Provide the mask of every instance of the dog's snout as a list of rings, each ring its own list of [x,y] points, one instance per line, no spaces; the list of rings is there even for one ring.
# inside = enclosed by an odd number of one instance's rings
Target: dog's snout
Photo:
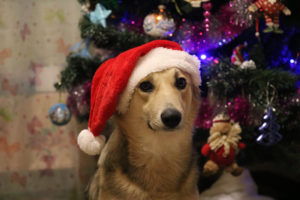
[[[180,123],[181,119],[181,114],[178,110],[174,109],[166,109],[161,115],[161,119],[165,126],[169,128],[174,128]]]

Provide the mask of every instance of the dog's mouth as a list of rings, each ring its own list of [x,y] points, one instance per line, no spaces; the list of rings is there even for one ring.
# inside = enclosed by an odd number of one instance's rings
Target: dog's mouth
[[[154,131],[156,130],[151,126],[150,121],[148,121],[147,124],[149,128],[150,129]]]
[[[178,127],[172,128],[164,127],[162,128],[158,128],[163,131],[170,132],[175,131],[180,129],[180,127],[176,126]],[[153,128],[151,125],[150,121],[148,121],[147,124],[148,128],[152,130],[153,131],[157,131],[157,129]]]

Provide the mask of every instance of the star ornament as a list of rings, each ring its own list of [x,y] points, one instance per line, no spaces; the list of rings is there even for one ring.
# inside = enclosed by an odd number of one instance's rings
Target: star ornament
[[[107,10],[104,6],[99,3],[96,6],[95,10],[89,14],[89,17],[92,23],[95,24],[101,24],[105,29],[106,25],[106,18],[110,15],[112,11],[111,10]]]

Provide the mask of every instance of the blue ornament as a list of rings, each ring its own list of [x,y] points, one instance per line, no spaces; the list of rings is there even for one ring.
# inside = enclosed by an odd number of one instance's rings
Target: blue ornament
[[[49,112],[49,116],[51,120],[52,123],[56,125],[64,125],[68,123],[70,121],[71,117],[71,113],[69,109],[65,104],[61,103],[57,103],[50,108]]]
[[[89,52],[89,46],[90,48],[91,41],[90,39],[86,39],[82,41],[73,45],[70,50],[71,56],[77,56],[85,58],[92,58],[91,54]]]
[[[99,3],[97,3],[96,6],[95,10],[92,12],[90,12],[89,17],[92,23],[95,24],[101,24],[105,29],[106,25],[106,18],[110,15],[112,11],[111,10],[107,10],[104,6]]]
[[[275,114],[273,112],[271,107],[268,107],[267,111],[264,116],[263,119],[263,123],[258,129],[261,134],[257,137],[256,141],[260,144],[266,146],[270,146],[278,143],[282,138],[281,134],[278,132],[280,128],[280,125],[277,123]]]

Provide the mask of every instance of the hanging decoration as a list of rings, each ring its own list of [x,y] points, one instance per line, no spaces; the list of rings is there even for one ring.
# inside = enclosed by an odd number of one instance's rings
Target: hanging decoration
[[[106,27],[106,18],[110,15],[112,11],[111,10],[107,10],[104,6],[99,3],[97,3],[94,11],[93,11],[88,14],[89,18],[93,24],[101,24],[105,29]]]
[[[86,39],[82,41],[73,45],[70,50],[70,55],[73,56],[77,56],[85,58],[90,58],[92,57],[89,51],[90,46],[91,42],[91,40],[90,39]]]
[[[233,64],[238,66],[241,65],[244,60],[243,51],[243,50],[247,45],[247,43],[242,43],[244,44],[240,44],[236,46],[233,50],[231,58],[232,65]]]
[[[91,1],[87,0],[86,3],[81,6],[81,12],[84,14],[89,14],[91,6],[90,2]]]
[[[245,41],[245,43],[237,45],[233,50],[231,58],[232,65],[233,64],[240,67],[242,69],[256,69],[256,65],[253,60],[250,60],[248,61],[244,59],[243,52],[244,48],[247,47],[247,43]]]
[[[281,126],[277,123],[275,113],[274,115],[275,110],[276,109],[272,107],[272,103],[275,97],[276,92],[276,88],[272,85],[268,83],[267,85],[266,92],[266,96],[267,108],[262,121],[263,121],[262,125],[258,129],[260,133],[256,140],[258,144],[264,145],[265,146],[269,146],[277,144],[282,138],[282,135],[278,132]],[[270,93],[269,91],[271,91],[271,95]]]
[[[67,104],[61,103],[56,103],[58,104],[54,104],[49,110],[49,117],[52,123],[59,126],[64,125],[65,125],[70,121],[71,117],[71,113],[70,109],[65,105]],[[58,83],[59,87],[58,91],[59,93],[59,102],[61,102],[61,88],[62,84],[60,83]]]
[[[276,118],[276,117],[273,111],[274,109],[270,106],[268,106],[267,110],[263,117],[263,123],[259,128],[260,135],[256,138],[257,143],[265,146],[269,146],[277,144],[282,138],[281,134],[278,132],[280,128],[280,125],[277,123]]]
[[[267,28],[266,28],[262,31],[265,33],[275,32],[273,33],[282,34],[283,32],[283,30],[279,28],[279,18],[281,10],[285,15],[291,15],[291,11],[282,3],[278,0],[259,0],[249,6],[248,8],[250,12],[255,12],[259,9],[261,9],[263,11],[266,23]]]
[[[50,108],[49,113],[50,118],[52,123],[56,125],[64,125],[68,123],[70,121],[71,117],[71,113],[69,109],[66,105],[66,104],[61,103],[57,103]]]
[[[175,29],[175,23],[173,18],[168,14],[164,5],[159,5],[158,7],[158,11],[157,11],[146,16],[143,23],[143,28],[146,34],[151,36],[154,37],[163,38],[172,36],[173,33]]]
[[[245,28],[249,27],[253,25],[254,18],[254,14],[248,10],[249,5],[250,7],[251,1],[252,0],[231,0],[229,4],[229,5],[233,10],[234,14],[230,17],[230,22],[235,25],[238,26],[245,27]]]
[[[203,4],[203,9],[205,10],[203,14],[203,15],[205,19],[204,18],[204,23],[205,31],[208,32],[210,31],[210,19],[211,15],[210,11],[212,7],[212,4],[209,2],[207,2]]]
[[[69,107],[71,111],[76,117],[81,118],[87,116],[89,113],[90,103],[90,99],[91,83],[92,82],[88,81],[75,87],[70,90],[67,100],[67,106]]]
[[[201,3],[207,2],[211,0],[183,0],[185,1],[189,3],[190,3],[193,8],[197,8],[201,7]]]
[[[223,113],[220,113],[214,117],[212,126],[210,129],[210,135],[206,144],[203,146],[201,151],[203,155],[209,157],[208,161],[204,165],[203,170],[203,174],[208,176],[217,173],[220,169],[224,169],[225,171],[230,173],[235,176],[241,175],[243,168],[239,166],[235,161],[235,157],[240,148],[241,149],[245,148],[245,144],[239,141],[242,139],[240,135],[242,131],[239,123],[235,123],[231,120],[229,116]]]

